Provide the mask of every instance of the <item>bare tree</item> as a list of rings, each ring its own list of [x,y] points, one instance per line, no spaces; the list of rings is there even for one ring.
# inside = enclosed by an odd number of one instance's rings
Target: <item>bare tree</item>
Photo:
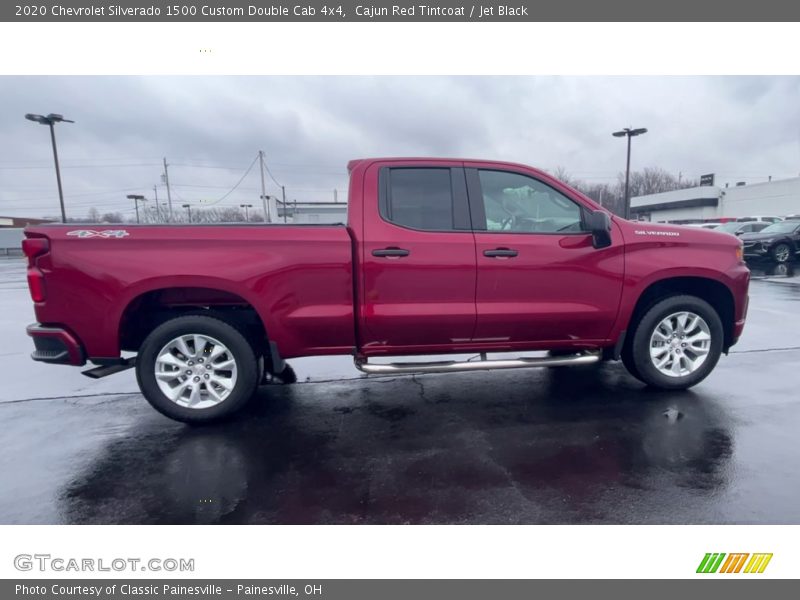
[[[565,167],[559,166],[553,171],[553,176],[581,192],[613,213],[619,215],[624,215],[624,200],[625,178],[624,172],[618,174],[616,183],[612,185],[605,183],[588,183],[572,176]],[[631,171],[630,176],[630,197],[634,197],[694,187],[700,184],[697,180],[684,180],[679,178],[659,167],[648,167],[640,171]]]
[[[699,182],[695,180],[681,180],[672,174],[659,167],[647,167],[642,171],[633,171],[630,175],[630,196],[633,197],[654,194],[688,188],[698,186]],[[624,186],[625,176],[623,172],[618,175],[618,186],[624,191]]]

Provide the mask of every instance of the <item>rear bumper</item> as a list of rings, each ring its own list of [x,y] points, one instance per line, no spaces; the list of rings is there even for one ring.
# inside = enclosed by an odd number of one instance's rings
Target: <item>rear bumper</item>
[[[85,353],[79,341],[70,332],[58,327],[44,326],[38,323],[33,323],[26,328],[27,334],[33,339],[35,350],[31,355],[32,360],[53,364],[63,364],[77,366],[83,366],[86,362]]]

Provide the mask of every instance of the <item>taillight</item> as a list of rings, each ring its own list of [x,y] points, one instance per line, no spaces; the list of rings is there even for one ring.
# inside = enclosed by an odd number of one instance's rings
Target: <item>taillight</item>
[[[30,292],[33,302],[43,302],[46,296],[45,291],[45,285],[43,273],[37,267],[29,267],[27,274],[27,279]]]
[[[29,266],[35,266],[35,259],[39,256],[48,252],[49,250],[49,239],[42,237],[34,237],[32,238],[25,238],[22,243],[22,248],[25,255],[28,259]]]
[[[49,251],[49,239],[42,237],[31,237],[23,240],[22,245],[22,249],[28,260],[27,279],[31,297],[34,302],[43,302],[46,297],[46,290],[45,286],[44,275],[37,265],[37,258],[45,254]]]

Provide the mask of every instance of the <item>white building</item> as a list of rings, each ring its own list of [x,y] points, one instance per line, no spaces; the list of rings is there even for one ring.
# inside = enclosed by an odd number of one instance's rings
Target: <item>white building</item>
[[[321,202],[287,202],[284,206],[283,202],[278,201],[277,204],[278,223],[284,220],[296,224],[335,224],[339,223],[343,224],[347,222],[347,203]]]
[[[724,218],[733,218],[749,216],[785,216],[791,214],[800,214],[800,177],[790,179],[730,187],[702,186],[631,198],[631,217],[656,222],[698,222]]]

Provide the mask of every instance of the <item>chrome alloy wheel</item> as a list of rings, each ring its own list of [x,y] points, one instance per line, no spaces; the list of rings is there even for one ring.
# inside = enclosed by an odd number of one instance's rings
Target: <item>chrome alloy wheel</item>
[[[686,311],[671,314],[658,323],[653,332],[650,339],[650,355],[652,363],[659,372],[670,377],[684,377],[696,371],[705,361],[710,350],[711,342],[711,335],[709,326],[702,317],[692,312]]]
[[[237,379],[237,366],[235,358],[229,349],[219,341],[209,336],[201,334],[186,334],[175,338],[166,344],[158,353],[155,363],[155,379],[162,393],[170,400],[180,406],[193,409],[207,409],[222,402],[233,392]]]

